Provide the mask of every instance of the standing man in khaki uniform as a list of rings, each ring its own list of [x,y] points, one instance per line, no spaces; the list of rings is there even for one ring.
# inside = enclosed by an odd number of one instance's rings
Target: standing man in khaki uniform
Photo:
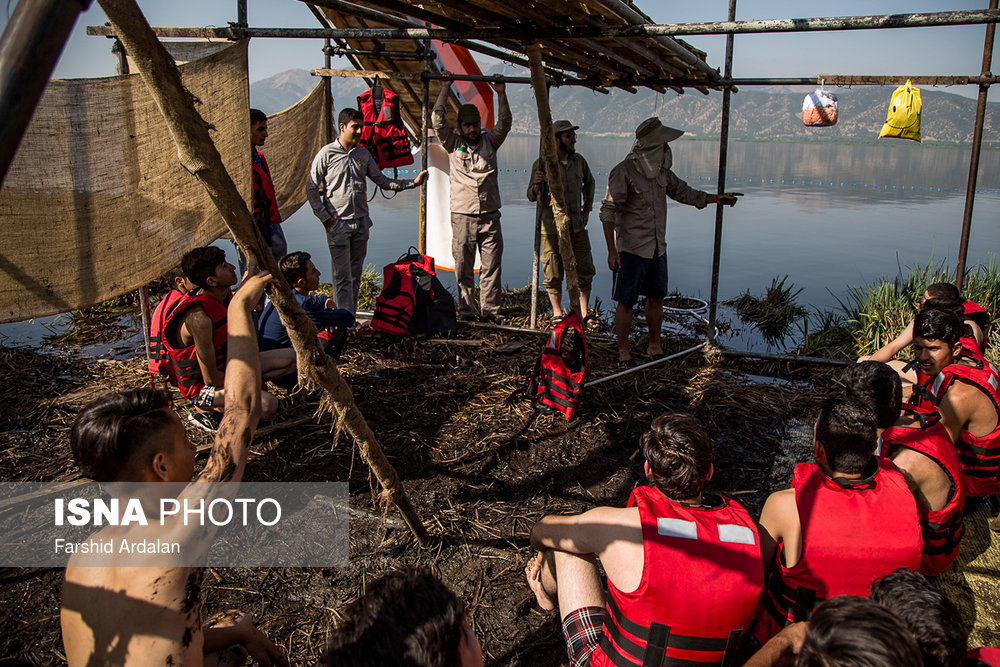
[[[636,365],[631,356],[629,336],[632,322],[632,310],[640,294],[647,297],[645,311],[649,330],[647,354],[654,359],[664,356],[660,339],[663,300],[667,290],[666,236],[666,198],[701,209],[716,203],[735,205],[736,195],[729,193],[716,195],[693,189],[671,171],[672,155],[668,143],[683,135],[683,131],[665,126],[654,116],[642,122],[636,129],[636,140],[630,153],[609,174],[608,188],[600,212],[608,250],[608,265],[615,274],[612,298],[616,301],[615,324],[620,366],[625,367]]]
[[[500,196],[497,177],[497,151],[510,131],[512,118],[503,83],[490,83],[498,99],[496,124],[492,130],[482,130],[479,109],[471,104],[462,105],[459,111],[457,132],[446,121],[446,103],[451,84],[450,80],[443,85],[433,108],[432,119],[434,129],[442,145],[449,154],[450,174],[450,203],[452,230],[452,249],[459,292],[459,318],[470,319],[476,314],[473,303],[475,253],[478,246],[481,258],[480,283],[480,307],[482,321],[500,323],[501,289],[501,261],[503,245],[500,223]]]
[[[575,259],[580,292],[579,299],[579,313],[582,321],[587,318],[589,296],[595,271],[588,233],[586,227],[593,204],[595,189],[595,181],[585,159],[575,151],[577,127],[567,120],[559,120],[553,123],[558,158],[560,165],[567,213],[570,225],[570,239]],[[545,277],[544,285],[552,307],[554,324],[560,322],[563,316],[561,305],[561,285],[564,271],[559,250],[559,242],[549,195],[545,186],[546,177],[541,160],[536,160],[531,169],[533,176],[527,191],[528,200],[534,202],[541,199],[541,229],[540,257]]]

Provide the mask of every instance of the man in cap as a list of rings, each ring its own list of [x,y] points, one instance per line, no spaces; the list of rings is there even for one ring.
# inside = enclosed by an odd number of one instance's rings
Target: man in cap
[[[479,109],[473,104],[463,104],[459,110],[457,132],[446,121],[446,104],[451,84],[448,80],[442,87],[433,109],[432,120],[434,129],[442,145],[449,154],[450,172],[450,204],[452,231],[452,249],[459,292],[459,318],[470,319],[476,314],[473,302],[475,253],[478,246],[481,259],[480,280],[480,301],[481,319],[490,322],[500,322],[501,288],[501,260],[503,245],[500,223],[500,196],[497,175],[497,151],[510,131],[512,119],[503,82],[489,83],[497,95],[498,102],[496,123],[492,130],[482,130]]]
[[[615,324],[619,355],[619,367],[636,365],[631,356],[629,337],[632,321],[632,310],[640,294],[647,297],[645,312],[649,329],[647,352],[654,360],[663,356],[660,338],[663,299],[667,289],[666,239],[666,197],[702,209],[711,204],[735,205],[736,197],[729,193],[714,195],[693,189],[671,171],[672,155],[668,144],[682,135],[683,131],[665,126],[654,116],[642,122],[636,129],[636,140],[630,153],[609,174],[608,189],[599,212],[608,248],[608,265],[615,274],[612,298],[616,301]]]
[[[569,220],[570,240],[575,260],[580,293],[579,298],[580,318],[586,318],[592,279],[595,273],[588,233],[586,227],[593,204],[595,189],[595,182],[585,159],[575,151],[577,127],[567,120],[558,120],[552,124],[556,142],[557,156],[560,164],[566,210]],[[550,199],[546,186],[546,176],[543,162],[539,159],[533,164],[531,172],[533,176],[527,191],[528,201],[540,201],[541,213],[541,230],[540,257],[545,277],[544,285],[552,307],[554,324],[562,319],[561,298],[561,284],[563,276],[563,266],[559,250],[559,242]]]

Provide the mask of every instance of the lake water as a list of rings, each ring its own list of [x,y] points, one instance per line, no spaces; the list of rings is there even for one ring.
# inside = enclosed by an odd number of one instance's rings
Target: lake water
[[[722,300],[747,290],[760,296],[775,277],[789,276],[788,283],[802,289],[798,303],[811,308],[834,309],[848,286],[864,284],[931,259],[954,266],[959,247],[970,149],[925,146],[911,142],[886,142],[870,145],[735,142],[730,145],[727,190],[745,193],[735,208],[725,210],[719,293]],[[535,206],[526,199],[527,172],[538,151],[538,137],[510,137],[499,152],[504,240],[503,282],[513,288],[530,284]],[[710,294],[715,207],[699,210],[672,202],[668,209],[669,289],[707,300]],[[366,262],[379,270],[417,242],[419,194],[408,190],[389,200],[377,194],[371,205],[373,228]],[[982,151],[967,266],[983,262],[1000,247],[1000,151]],[[694,186],[713,193],[716,189],[718,143],[680,140],[673,145],[674,172]],[[290,250],[308,250],[326,280],[331,279],[330,260],[322,227],[306,204],[283,224]],[[596,177],[598,200],[605,192],[608,171],[624,157],[632,145],[629,138],[580,136],[577,147]],[[592,293],[608,309],[611,304],[611,281],[602,229],[597,217],[598,201],[589,227],[597,270]],[[0,331],[16,342],[25,338],[20,329],[6,324]],[[445,285],[454,288],[453,278],[444,275]],[[231,244],[220,242],[231,255]],[[413,177],[403,169],[399,177]]]

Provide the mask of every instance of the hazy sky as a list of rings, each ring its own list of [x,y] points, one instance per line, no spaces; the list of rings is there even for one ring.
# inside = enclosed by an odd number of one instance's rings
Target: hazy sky
[[[986,26],[969,26],[869,31],[736,36],[734,72],[736,76],[814,76],[820,73],[854,74],[965,75],[979,74]],[[949,2],[945,0],[845,0],[827,5],[790,0],[746,0],[737,6],[737,19],[789,18],[900,13],[986,8],[987,2]],[[54,74],[59,78],[113,75],[115,62],[110,53],[110,39],[86,36],[85,26],[105,23],[106,19],[97,1],[79,19]],[[250,81],[262,79],[291,68],[313,68],[322,66],[321,40],[268,39],[258,38],[250,43]],[[139,4],[152,25],[173,26],[223,26],[236,18],[236,2],[231,0],[140,0]],[[638,0],[637,5],[659,23],[726,20],[727,0],[702,0],[693,3],[662,0]],[[261,27],[318,27],[317,21],[299,0],[249,0],[249,25]],[[723,68],[724,36],[701,36],[686,38],[691,44],[707,52],[709,65]],[[9,0],[2,17],[4,28],[17,0]],[[951,89],[967,95],[975,95],[975,86]]]

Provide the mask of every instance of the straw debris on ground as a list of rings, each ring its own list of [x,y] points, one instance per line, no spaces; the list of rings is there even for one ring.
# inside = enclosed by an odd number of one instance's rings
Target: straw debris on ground
[[[712,437],[716,471],[709,490],[734,495],[756,516],[767,494],[789,480],[772,480],[772,468],[790,419],[809,421],[817,402],[838,389],[828,370],[726,360],[712,348],[585,390],[581,414],[568,424],[561,415],[539,412],[519,396],[546,336],[463,327],[449,336],[389,342],[375,336],[353,335],[339,366],[432,537],[431,547],[422,550],[396,514],[379,506],[379,487],[343,433],[334,441],[329,416],[317,422],[318,395],[274,389],[283,399],[278,416],[256,437],[244,479],[255,481],[349,481],[351,492],[350,567],[307,569],[211,569],[205,579],[205,615],[235,607],[254,613],[265,632],[287,652],[293,664],[309,665],[318,658],[345,604],[359,596],[370,581],[395,566],[428,564],[466,601],[488,665],[561,665],[566,659],[556,615],[539,610],[524,582],[523,566],[532,554],[527,540],[530,527],[543,514],[579,512],[601,504],[622,505],[634,485],[642,482],[638,438],[654,416],[670,410],[693,413],[705,423]],[[68,448],[68,431],[77,410],[104,391],[148,385],[144,356],[118,361],[91,361],[75,353],[0,348],[0,371],[5,377],[0,474],[4,480],[43,481],[74,479],[77,473]],[[0,655],[21,664],[48,665],[63,661],[59,629],[60,569],[0,571],[0,594],[7,604],[0,618]],[[616,372],[614,342],[595,340],[590,345],[590,380]],[[699,341],[674,334],[664,341],[667,354],[691,347]],[[746,377],[750,373],[791,378],[791,383],[760,384]],[[210,445],[211,435],[191,428],[189,433],[197,445]],[[526,311],[516,304],[505,314],[524,324]],[[508,352],[511,341],[524,343],[521,351]]]

